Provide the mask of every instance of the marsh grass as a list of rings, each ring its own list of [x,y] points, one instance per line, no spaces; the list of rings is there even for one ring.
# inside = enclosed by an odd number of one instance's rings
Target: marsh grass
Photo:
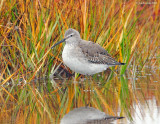
[[[136,68],[137,69],[142,72],[146,66],[155,67],[160,64],[159,41],[160,41],[159,4],[147,5],[140,5],[135,1],[121,2],[123,1],[114,1],[110,2],[106,1],[91,1],[87,0],[81,1],[68,1],[52,0],[40,1],[6,0],[1,0],[0,5],[0,83],[0,98],[0,122],[33,123],[54,122],[58,123],[60,118],[72,108],[75,107],[90,105],[105,111],[107,113],[114,115],[118,110],[120,105],[121,110],[120,115],[124,115],[124,112],[132,120],[130,108],[133,100],[137,102],[134,92],[130,88],[132,84],[128,84],[127,79],[124,74],[130,74],[134,76]],[[124,66],[112,68],[110,76],[106,77],[104,71],[98,79],[96,74],[93,77],[92,83],[86,82],[89,85],[77,84],[79,85],[72,84],[73,80],[68,80],[65,85],[56,87],[48,80],[38,81],[35,79],[44,79],[49,76],[51,72],[55,73],[59,66],[60,67],[64,68],[61,57],[61,53],[63,46],[62,44],[52,50],[50,49],[52,45],[63,38],[65,30],[71,27],[76,29],[80,32],[82,39],[90,40],[99,44],[102,46],[118,61],[126,63]],[[100,80],[102,87],[96,87],[94,84]],[[120,74],[120,80],[115,78],[114,74]],[[120,82],[115,84],[111,82]]]

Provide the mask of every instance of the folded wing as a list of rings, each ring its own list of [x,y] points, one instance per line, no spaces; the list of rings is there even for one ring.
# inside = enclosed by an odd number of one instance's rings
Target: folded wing
[[[124,65],[124,63],[120,63],[115,60],[115,59],[110,56],[106,50],[99,45],[95,43],[90,41],[88,42],[87,42],[83,40],[80,42],[78,43],[80,43],[79,46],[82,50],[83,53],[89,62],[97,64],[101,64],[114,65],[112,66],[117,65]]]

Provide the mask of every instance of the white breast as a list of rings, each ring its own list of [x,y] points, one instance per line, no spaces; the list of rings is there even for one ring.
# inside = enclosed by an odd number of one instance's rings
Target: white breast
[[[63,61],[65,65],[69,67],[69,68],[75,72],[85,75],[91,75],[96,73],[101,72],[107,69],[108,66],[103,64],[96,64],[88,62],[87,58],[85,58],[85,57],[81,51],[80,48],[74,45],[70,45],[66,44],[63,50],[62,55]]]

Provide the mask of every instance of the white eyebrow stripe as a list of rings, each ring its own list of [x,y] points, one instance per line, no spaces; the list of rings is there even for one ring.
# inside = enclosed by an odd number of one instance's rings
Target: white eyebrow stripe
[[[73,33],[71,33],[70,36],[75,34]]]

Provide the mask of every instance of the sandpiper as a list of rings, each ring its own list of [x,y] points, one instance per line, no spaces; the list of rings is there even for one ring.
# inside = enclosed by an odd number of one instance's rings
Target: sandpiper
[[[63,50],[62,54],[62,58],[65,65],[66,65],[72,70],[77,73],[79,73],[85,75],[92,75],[101,72],[105,70],[109,67],[117,65],[123,65],[126,63],[120,63],[118,62],[108,54],[108,52],[98,44],[94,43],[95,42],[88,41],[81,39],[79,32],[77,30],[70,28],[65,32],[65,36],[64,39],[60,41],[51,47],[52,48],[61,43],[64,42],[66,43]]]
[[[115,120],[124,118],[125,117],[113,116],[107,115],[107,114],[99,110],[92,107],[78,107],[80,108],[76,108],[71,111],[62,118],[60,124],[107,124]]]

